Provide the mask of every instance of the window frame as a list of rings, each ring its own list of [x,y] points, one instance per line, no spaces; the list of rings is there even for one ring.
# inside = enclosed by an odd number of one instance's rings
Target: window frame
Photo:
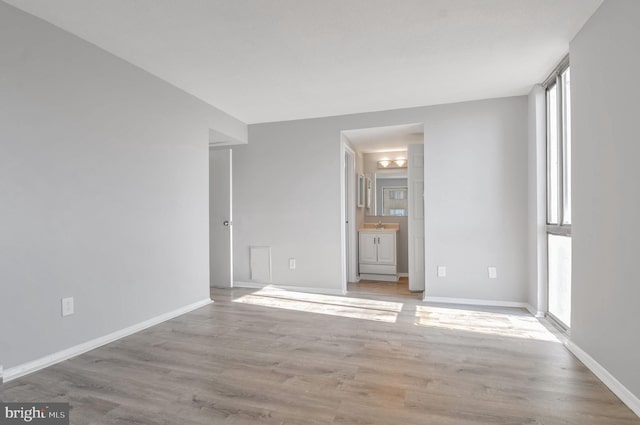
[[[565,112],[564,104],[565,90],[563,82],[563,76],[566,71],[570,69],[569,58],[567,55],[542,85],[545,90],[545,98],[547,123],[550,123],[549,90],[555,87],[556,91],[555,120],[557,125],[553,129],[547,124],[546,145],[546,187],[547,193],[546,200],[547,204],[546,213],[546,227],[547,233],[563,236],[571,236],[571,221],[565,223],[566,204],[572,200],[566,198],[567,186],[567,158],[571,153],[567,151],[567,129],[565,123]],[[550,204],[549,200],[551,173],[550,161],[551,157],[550,145],[551,131],[555,132],[557,139],[556,154],[558,159],[557,194],[556,204],[557,206],[557,223],[550,222]]]
[[[567,171],[567,159],[572,154],[567,149],[568,136],[565,118],[570,110],[565,109],[565,88],[563,76],[567,70],[570,70],[569,55],[566,55],[542,85],[545,90],[545,105],[547,122],[545,147],[546,151],[546,214],[545,221],[546,225],[545,244],[549,253],[549,235],[561,236],[572,238],[571,219],[565,224],[566,205],[571,202],[566,192],[572,195],[566,184],[570,181]],[[551,210],[550,203],[551,160],[550,143],[553,130],[557,138],[556,154],[558,160],[556,196],[556,206],[557,223],[550,223]],[[562,321],[549,311],[549,268],[547,263],[547,310],[545,315],[564,333],[570,333],[570,326]],[[556,88],[555,123],[555,128],[550,127],[549,89]],[[571,95],[569,86],[569,99]],[[572,123],[569,118],[569,125]]]

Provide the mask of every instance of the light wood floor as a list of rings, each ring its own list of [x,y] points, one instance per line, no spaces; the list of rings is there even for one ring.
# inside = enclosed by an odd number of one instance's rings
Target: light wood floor
[[[72,404],[71,424],[371,424],[472,425],[482,424],[613,425],[640,424],[640,420],[557,341],[552,333],[524,311],[516,309],[488,309],[426,305],[413,297],[364,288],[360,293],[354,285],[346,297],[321,296],[274,290],[213,290],[212,296],[216,303],[39,372],[1,386],[1,398],[6,401],[68,401]]]
[[[368,280],[361,280],[358,282],[350,282],[347,286],[347,290],[362,295],[370,295],[383,294],[393,296],[400,296],[412,298],[418,300],[422,300],[422,292],[413,292],[409,291],[408,282],[408,277],[400,277],[398,282],[391,282]]]

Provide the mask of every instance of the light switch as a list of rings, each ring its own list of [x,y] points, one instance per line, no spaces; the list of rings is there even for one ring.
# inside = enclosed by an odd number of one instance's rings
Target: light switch
[[[296,259],[294,258],[290,258],[289,261],[289,269],[294,270],[296,267]]]
[[[440,277],[446,277],[446,266],[438,266],[437,269],[437,276]]]

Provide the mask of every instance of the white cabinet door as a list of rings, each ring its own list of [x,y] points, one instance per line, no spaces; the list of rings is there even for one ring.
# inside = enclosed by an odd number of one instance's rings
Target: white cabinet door
[[[373,233],[369,233],[359,232],[359,262],[362,263],[374,264],[377,263],[377,235]]]
[[[377,235],[378,240],[377,247],[378,247],[377,254],[378,264],[392,265],[396,264],[396,239],[395,233],[381,233]]]

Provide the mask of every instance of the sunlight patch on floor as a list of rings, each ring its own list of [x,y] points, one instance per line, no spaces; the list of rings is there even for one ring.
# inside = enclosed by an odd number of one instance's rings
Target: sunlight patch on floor
[[[276,308],[321,314],[343,317],[392,323],[396,322],[398,313],[402,310],[403,303],[326,295],[297,292],[270,287],[266,287],[255,292],[238,297],[232,301],[234,302]]]
[[[428,306],[417,306],[415,324],[419,326],[432,327],[491,335],[561,343],[558,339],[535,318],[530,316],[514,314],[477,311],[454,308],[448,308]]]

